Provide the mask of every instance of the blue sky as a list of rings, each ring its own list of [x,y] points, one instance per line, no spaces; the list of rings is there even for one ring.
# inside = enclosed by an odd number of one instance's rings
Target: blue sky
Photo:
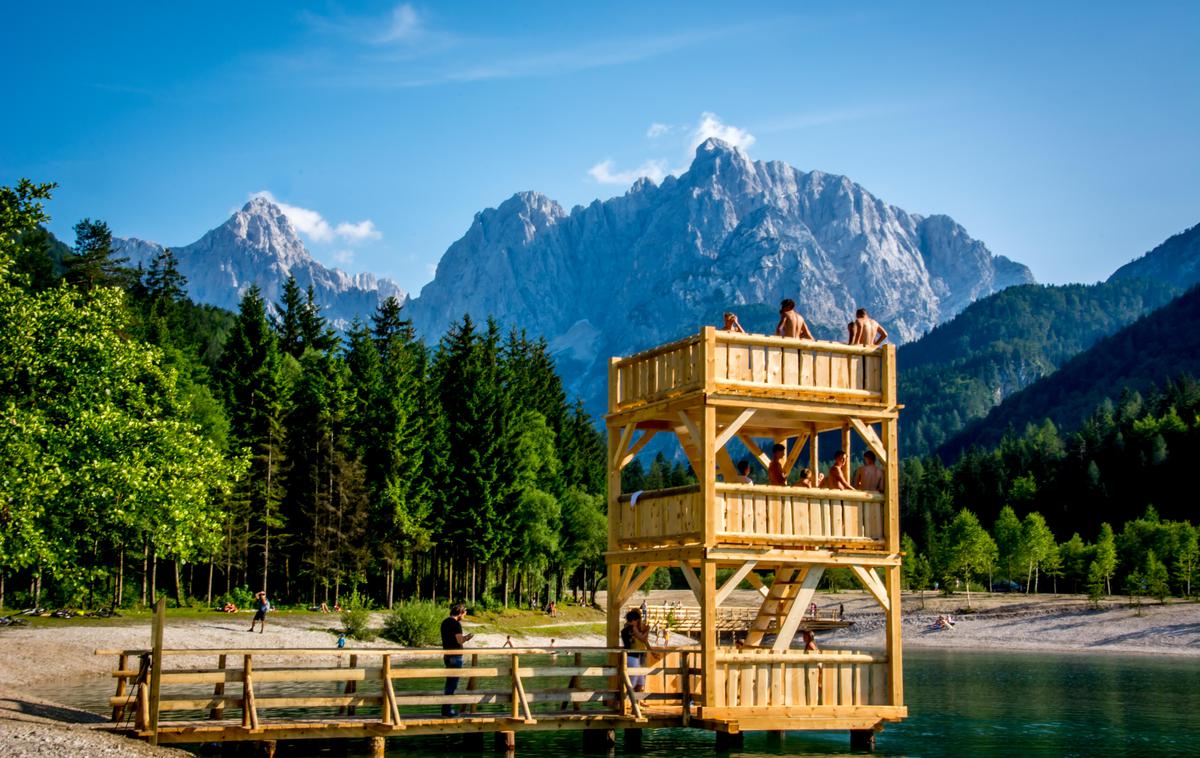
[[[441,252],[467,229],[474,213],[524,189],[541,191],[568,207],[623,193],[637,172],[655,175],[687,167],[690,146],[703,134],[740,139],[752,157],[847,175],[878,196],[913,213],[949,213],[992,250],[1028,264],[1041,282],[1094,281],[1200,218],[1200,6],[1196,3],[469,3],[42,3],[8,7],[0,38],[6,97],[0,127],[0,184],[22,177],[59,182],[51,228],[70,243],[72,223],[85,216],[105,218],[117,234],[185,245],[219,223],[253,193],[266,192],[289,206],[315,256],[328,264],[391,276],[413,293],[428,280]]]

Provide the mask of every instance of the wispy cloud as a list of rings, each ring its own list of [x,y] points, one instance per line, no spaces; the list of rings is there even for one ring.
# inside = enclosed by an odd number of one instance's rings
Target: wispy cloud
[[[596,164],[589,169],[588,174],[597,182],[603,184],[614,184],[625,185],[630,184],[642,177],[648,178],[657,183],[662,181],[668,173],[666,160],[648,160],[636,168],[624,171],[615,170],[615,165],[611,158]]]
[[[644,176],[658,183],[669,175],[679,175],[686,171],[697,147],[709,138],[717,138],[737,148],[744,150],[755,143],[755,137],[746,129],[723,122],[715,113],[705,111],[695,125],[672,125],[660,122],[652,122],[646,133],[646,138],[656,140],[671,134],[682,134],[686,137],[679,144],[682,149],[683,166],[673,169],[667,168],[672,161],[666,158],[653,158],[645,160],[636,169],[618,170],[611,158],[592,165],[587,174],[597,183],[627,185]]]
[[[349,249],[341,249],[333,252],[332,257],[333,261],[341,265],[350,265],[355,260],[355,252]]]
[[[335,225],[331,224],[317,211],[283,202],[277,199],[271,192],[264,190],[250,194],[251,199],[262,198],[274,204],[281,210],[298,232],[313,242],[326,243],[338,240],[351,245],[358,244],[369,239],[379,239],[383,236],[371,219],[358,222],[341,222]]]
[[[801,112],[762,123],[756,129],[762,133],[776,133],[876,118],[893,115],[908,109],[913,106],[899,106],[885,105],[856,106]]]
[[[411,4],[403,3],[393,8],[389,25],[383,34],[378,37],[378,43],[385,44],[400,41],[408,41],[420,36],[423,30],[422,18]]]

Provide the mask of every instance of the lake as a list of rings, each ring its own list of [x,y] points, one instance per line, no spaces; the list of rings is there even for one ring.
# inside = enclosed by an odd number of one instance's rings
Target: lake
[[[975,755],[1088,756],[1200,755],[1200,658],[1135,656],[1119,657],[1071,653],[978,652],[917,650],[905,652],[905,689],[911,718],[889,726],[877,737],[877,756],[971,756]],[[741,755],[836,755],[848,753],[848,734],[790,732],[779,742],[762,733],[747,733]],[[645,733],[642,755],[654,758],[690,753],[694,756],[715,755],[712,733],[680,729],[659,729]],[[446,758],[462,755],[480,758],[481,752],[464,751],[458,737],[389,739],[389,754]],[[517,734],[517,754],[557,756],[582,754],[579,732]],[[78,685],[38,689],[38,695],[101,712],[99,704],[110,694],[109,685],[91,679],[85,689]],[[293,743],[281,747],[280,755],[299,756],[362,755],[363,743]]]

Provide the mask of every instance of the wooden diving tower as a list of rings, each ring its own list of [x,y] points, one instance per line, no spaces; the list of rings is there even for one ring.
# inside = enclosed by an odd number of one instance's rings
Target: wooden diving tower
[[[610,362],[608,415],[608,646],[619,647],[623,608],[658,566],[680,569],[694,593],[702,615],[699,648],[664,655],[665,670],[680,672],[672,679],[651,677],[648,688],[665,687],[686,693],[683,718],[688,725],[731,735],[753,730],[849,730],[854,747],[869,747],[884,723],[904,718],[901,641],[900,554],[895,347],[871,347],[728,332],[706,327],[701,334]],[[819,470],[818,434],[839,436],[841,448],[849,452],[853,434],[874,451],[885,472],[884,493],[741,484],[727,446],[736,437],[764,467],[770,462],[756,441],[767,440],[786,445],[785,473],[804,460],[813,471]],[[847,569],[886,612],[886,648],[882,655],[843,651],[808,652],[792,648],[792,642],[824,571],[834,567]],[[621,471],[653,437],[673,434],[699,480],[697,485],[634,494],[621,492]],[[718,645],[717,611],[743,580],[759,590],[762,599],[743,648]],[[716,579],[721,570],[733,571],[722,583]]]

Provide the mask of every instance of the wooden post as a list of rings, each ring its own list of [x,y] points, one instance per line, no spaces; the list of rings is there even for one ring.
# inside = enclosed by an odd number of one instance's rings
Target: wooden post
[[[519,655],[513,654],[511,657],[511,675],[512,679],[511,686],[511,716],[514,720],[520,718],[520,700],[518,683],[519,681]]]
[[[889,553],[898,553],[900,549],[900,520],[898,496],[899,492],[898,465],[898,420],[884,420],[882,424],[883,440],[887,453],[887,462],[884,469],[885,481],[885,497],[884,506],[886,510],[885,519],[886,538]]]
[[[243,659],[243,728],[253,731],[259,727],[252,682],[252,654],[244,654]]]
[[[568,685],[568,690],[575,690],[581,688],[581,679],[577,674],[570,678]],[[582,667],[582,653],[576,652],[573,656],[573,666],[577,668]],[[576,702],[572,702],[573,710],[580,711],[582,707],[582,703]],[[565,701],[561,704],[561,710],[566,710],[569,704]]]
[[[472,691],[477,689],[477,679],[474,675],[468,678],[466,689],[468,691]],[[479,657],[477,653],[471,655],[471,667],[475,669],[478,665]],[[477,704],[471,703],[467,705],[466,711],[472,713],[476,712]]]
[[[399,729],[401,726],[397,702],[392,679],[391,654],[382,655],[381,669],[381,689],[383,696],[383,701],[381,705],[381,722]]]
[[[848,481],[850,481],[851,473],[850,461],[851,453],[851,431],[849,423],[843,425],[841,432],[841,449],[846,453],[846,467],[843,473]]]
[[[680,672],[681,680],[682,716],[682,725],[685,727],[689,726],[690,720],[691,694],[691,688],[690,653],[685,651],[681,653],[681,668]]]
[[[584,729],[582,734],[583,738],[583,744],[585,752],[607,752],[613,748],[615,744],[615,730],[611,729]]]
[[[150,719],[149,696],[148,684],[145,678],[148,674],[150,654],[143,654],[139,678],[137,682],[137,708],[135,722],[135,726],[138,732],[145,732],[149,730]]]
[[[741,732],[731,732],[717,731],[715,735],[715,747],[716,751],[721,752],[740,751],[744,745],[744,734]]]
[[[715,599],[716,589],[715,585],[716,565],[714,561],[704,560],[701,565],[702,573],[701,579],[703,600],[702,605],[703,614],[701,636],[701,705],[705,708],[712,708],[716,706],[716,674],[717,636],[716,624],[717,620]]]
[[[386,739],[381,736],[374,736],[370,738],[371,754],[372,758],[384,758],[386,753]]]
[[[809,441],[809,466],[812,478],[813,486],[818,486],[818,481],[820,477],[819,464],[820,464],[818,439],[819,437],[816,424],[814,423],[811,429]]]
[[[898,564],[886,567],[886,578],[889,601],[889,607],[886,611],[886,641],[888,664],[889,705],[899,706],[904,705],[902,663],[902,641],[901,637],[902,611],[900,578],[901,568]]]
[[[210,711],[210,720],[219,720],[223,718],[224,712],[224,706],[223,702],[213,707]],[[225,690],[225,681],[223,677],[221,681],[215,684],[213,694],[215,698],[223,697]],[[227,654],[220,654],[218,660],[218,668],[223,674],[226,670],[227,664]]]
[[[159,699],[161,683],[162,665],[163,634],[165,622],[166,597],[157,600],[152,630],[152,655],[150,677],[149,706],[149,717],[150,745],[158,745]]]
[[[343,694],[356,694],[357,690],[357,680],[346,680]],[[349,661],[349,668],[352,670],[357,667],[358,658],[357,654],[351,654]],[[346,714],[352,716],[356,714],[356,706],[350,705],[346,707]]]
[[[117,679],[115,697],[123,697],[126,693],[127,678],[123,675],[118,675]],[[113,706],[112,713],[112,722],[119,723],[124,717],[125,708],[123,705]],[[124,652],[118,655],[118,672],[125,671],[128,661],[128,657]]]
[[[516,743],[514,731],[499,731],[494,733],[494,750],[498,752],[510,752],[515,751]]]

